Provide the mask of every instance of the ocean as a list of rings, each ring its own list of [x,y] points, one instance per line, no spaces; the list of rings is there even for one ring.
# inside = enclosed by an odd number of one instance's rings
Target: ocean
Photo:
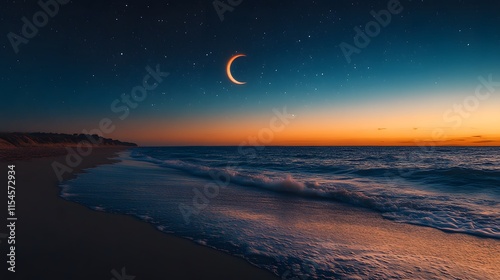
[[[245,259],[257,266],[271,271],[285,279],[356,279],[353,275],[375,279],[406,277],[418,278],[418,269],[408,267],[408,257],[396,257],[356,243],[346,242],[350,237],[339,237],[335,230],[341,226],[351,226],[353,234],[371,228],[349,225],[357,217],[372,216],[390,224],[405,224],[434,228],[450,234],[457,233],[500,241],[500,147],[439,147],[433,148],[411,147],[261,147],[250,152],[234,147],[146,147],[132,149],[120,153],[118,163],[98,166],[61,185],[61,197],[99,211],[132,215],[154,225],[163,232],[177,235]],[[423,278],[443,277],[443,272],[429,268]],[[444,267],[449,265],[436,260],[434,265]],[[480,276],[481,272],[475,271],[470,277]],[[449,277],[458,277],[450,271]]]

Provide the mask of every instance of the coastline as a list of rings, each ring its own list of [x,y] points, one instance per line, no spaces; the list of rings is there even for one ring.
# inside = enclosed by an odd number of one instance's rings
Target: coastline
[[[16,208],[18,220],[16,227],[16,274],[7,271],[6,262],[7,242],[0,243],[0,261],[5,264],[0,274],[12,279],[113,279],[112,271],[116,270],[119,274],[125,267],[126,274],[141,279],[171,278],[176,279],[278,279],[273,273],[257,268],[246,261],[211,248],[196,244],[189,240],[160,232],[155,227],[130,216],[94,211],[82,205],[61,199],[57,178],[51,166],[52,161],[65,162],[65,156],[60,149],[39,148],[40,153],[35,153],[31,150],[24,150],[24,156],[4,157],[0,159],[1,170],[7,170],[6,165],[16,164]],[[123,147],[103,148],[97,148],[69,175],[64,176],[65,181],[90,168],[100,165],[113,163],[112,157],[118,152],[128,148]],[[5,221],[7,211],[2,211],[0,218]]]
[[[59,154],[62,149],[53,150],[54,156],[10,161],[0,160],[1,169],[6,171],[9,164],[16,164],[17,194],[16,201],[18,221],[17,231],[16,274],[7,273],[6,266],[1,270],[2,279],[119,279],[110,272],[116,270],[119,274],[125,267],[126,275],[135,276],[135,280],[164,278],[181,279],[280,279],[272,273],[254,266],[245,260],[175,235],[163,233],[150,224],[132,216],[96,211],[60,197],[61,190],[51,164],[54,160],[65,162],[65,155]],[[309,219],[307,231],[318,236],[330,250],[324,255],[332,260],[357,261],[357,266],[352,268],[352,277],[368,278],[373,277],[382,279],[393,269],[397,268],[407,276],[412,275],[416,278],[426,274],[452,278],[460,274],[465,279],[498,279],[500,259],[496,253],[500,248],[499,240],[458,233],[448,233],[434,228],[396,222],[383,218],[377,213],[363,208],[337,203],[330,203],[328,211],[311,215],[306,213],[293,217],[299,221]],[[89,168],[116,162],[112,158],[119,152],[129,148],[96,148],[73,173],[65,175],[66,180],[77,176]],[[371,269],[369,275],[357,270],[379,261],[388,271],[377,271],[380,267]],[[0,260],[5,266],[7,248],[5,241],[0,246]],[[292,200],[282,200],[283,206],[297,207]],[[300,230],[301,223],[293,223],[298,227],[290,230]],[[6,210],[0,216],[5,221]],[[275,220],[276,224],[287,221]],[[304,211],[315,211],[306,207]],[[44,148],[47,154],[51,150]]]

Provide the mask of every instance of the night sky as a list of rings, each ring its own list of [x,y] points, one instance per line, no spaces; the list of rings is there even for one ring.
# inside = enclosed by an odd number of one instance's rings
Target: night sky
[[[0,131],[79,133],[98,128],[101,118],[109,118],[116,127],[114,132],[102,136],[149,145],[237,145],[269,126],[274,110],[285,110],[296,117],[282,131],[276,132],[271,145],[411,145],[417,141],[437,141],[443,144],[500,145],[500,85],[496,85],[488,98],[474,100],[475,90],[481,83],[478,77],[500,82],[500,1],[416,1],[400,0],[401,12],[392,15],[391,20],[366,46],[346,59],[340,46],[343,42],[354,46],[355,27],[362,29],[375,18],[369,12],[388,8],[389,1],[275,1],[245,0],[219,17],[212,0],[196,1],[82,1],[59,4],[59,10],[26,44],[20,43],[17,55],[8,37],[22,36],[23,16],[33,23],[33,15],[42,9],[36,1],[3,1],[0,20],[3,37],[0,52]],[[117,113],[110,108],[112,103],[141,84],[148,66],[154,69],[158,66],[161,71],[170,73],[122,120],[123,112]],[[226,63],[235,54],[246,54],[232,64],[232,74],[246,85],[232,84],[226,74]],[[454,105],[463,104],[466,99],[466,112],[456,113]]]

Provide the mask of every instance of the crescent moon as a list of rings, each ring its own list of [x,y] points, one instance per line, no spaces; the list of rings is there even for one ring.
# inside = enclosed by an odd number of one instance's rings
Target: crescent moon
[[[234,61],[238,58],[240,57],[244,57],[247,56],[243,54],[239,54],[232,57],[231,58],[227,64],[226,69],[227,75],[230,80],[234,83],[240,85],[246,84],[246,82],[241,82],[235,79],[232,74],[231,71],[231,66]]]

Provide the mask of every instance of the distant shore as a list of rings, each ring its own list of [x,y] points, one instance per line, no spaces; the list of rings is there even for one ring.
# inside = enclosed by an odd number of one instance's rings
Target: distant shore
[[[113,279],[112,270],[121,275],[123,268],[127,275],[134,276],[136,280],[147,279],[279,279],[271,273],[253,266],[242,259],[230,256],[217,250],[201,246],[185,239],[162,233],[150,225],[132,217],[101,212],[91,210],[81,205],[65,200],[59,196],[60,190],[56,176],[50,164],[55,161],[65,161],[65,148],[32,147],[30,148],[0,149],[0,160],[1,170],[7,170],[7,166],[14,164],[16,172],[16,202],[18,221],[16,231],[16,274],[7,272],[6,261],[7,242],[0,243],[0,260],[2,264],[1,279],[44,279],[63,280]],[[113,163],[112,158],[126,147],[98,147],[78,166],[72,174],[66,174],[65,179],[73,178],[78,173],[98,165]],[[3,210],[0,218],[5,221],[7,212]]]
[[[124,142],[118,140],[114,140],[109,138],[105,138],[95,134],[76,134],[48,133],[34,132],[36,133],[22,133],[18,132],[8,133],[4,133],[0,132],[0,149],[31,148],[41,147],[46,148],[77,147],[81,147],[83,148],[87,146],[100,147],[134,147],[138,146],[136,143]]]

